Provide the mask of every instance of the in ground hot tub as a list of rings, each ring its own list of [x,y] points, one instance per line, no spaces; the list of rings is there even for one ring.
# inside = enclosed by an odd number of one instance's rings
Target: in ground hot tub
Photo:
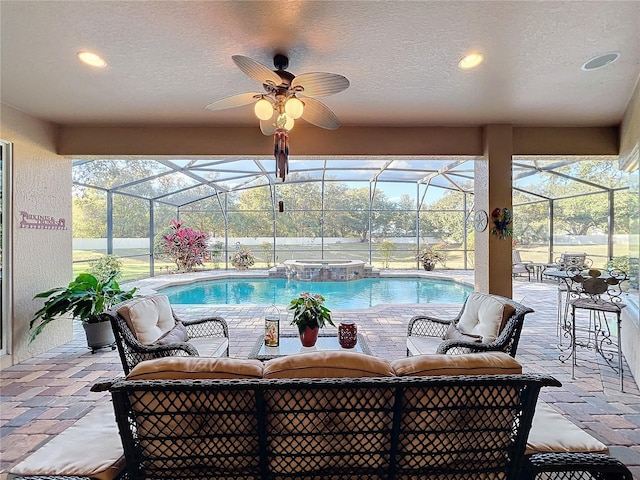
[[[286,277],[303,281],[348,281],[371,276],[372,269],[369,265],[365,266],[365,262],[358,260],[326,260],[328,259],[316,260],[302,259],[300,260],[286,260],[284,263]]]

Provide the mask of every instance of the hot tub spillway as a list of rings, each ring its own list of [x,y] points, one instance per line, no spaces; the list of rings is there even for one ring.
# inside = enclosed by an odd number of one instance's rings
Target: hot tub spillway
[[[356,280],[362,278],[379,277],[379,271],[359,260],[304,260],[286,260],[283,264],[276,267],[273,276],[271,271],[269,277],[277,277],[293,279],[301,281],[347,281]]]

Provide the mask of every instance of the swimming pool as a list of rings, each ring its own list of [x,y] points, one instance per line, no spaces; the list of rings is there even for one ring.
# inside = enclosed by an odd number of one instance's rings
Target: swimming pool
[[[462,303],[473,290],[472,286],[446,280],[426,278],[366,278],[353,281],[333,282],[316,282],[260,278],[237,278],[206,281],[164,288],[159,292],[168,295],[171,304],[225,304],[284,305],[303,292],[319,293],[327,299],[326,304],[329,309],[364,309],[380,304],[409,303]]]

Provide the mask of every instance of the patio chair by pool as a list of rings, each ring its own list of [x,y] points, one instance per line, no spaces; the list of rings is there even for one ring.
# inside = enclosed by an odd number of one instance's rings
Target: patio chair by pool
[[[525,315],[533,310],[519,303],[501,296],[476,292],[470,295],[456,318],[450,321],[428,316],[415,316],[409,321],[407,341],[407,355],[434,354],[456,354],[493,351],[503,351],[515,358]]]
[[[181,320],[172,309],[166,295],[151,295],[153,296],[135,298],[105,313],[110,319],[125,374],[129,373],[134,366],[143,361],[155,358],[173,356],[196,356],[219,357],[229,355],[228,327],[226,321],[220,317],[210,317],[191,320]]]
[[[530,261],[522,261],[520,253],[518,250],[512,250],[512,274],[514,277],[518,275],[526,274],[530,282],[531,278],[531,270],[529,266]]]

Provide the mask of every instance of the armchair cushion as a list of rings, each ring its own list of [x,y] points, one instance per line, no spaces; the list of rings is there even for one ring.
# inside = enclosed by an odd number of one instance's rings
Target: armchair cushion
[[[130,301],[118,308],[118,312],[125,320],[130,329],[140,343],[146,345],[150,345],[156,342],[162,335],[170,330],[176,325],[167,295],[155,295],[152,296],[136,298]]]
[[[482,337],[482,343],[490,343],[495,341],[507,320],[515,311],[514,307],[501,301],[495,296],[475,292],[468,299],[457,326],[460,331],[468,335],[478,335]]]
[[[189,340],[189,336],[185,326],[182,322],[178,321],[173,328],[163,334],[155,343],[157,345],[163,345],[175,343],[181,343],[185,342]]]

